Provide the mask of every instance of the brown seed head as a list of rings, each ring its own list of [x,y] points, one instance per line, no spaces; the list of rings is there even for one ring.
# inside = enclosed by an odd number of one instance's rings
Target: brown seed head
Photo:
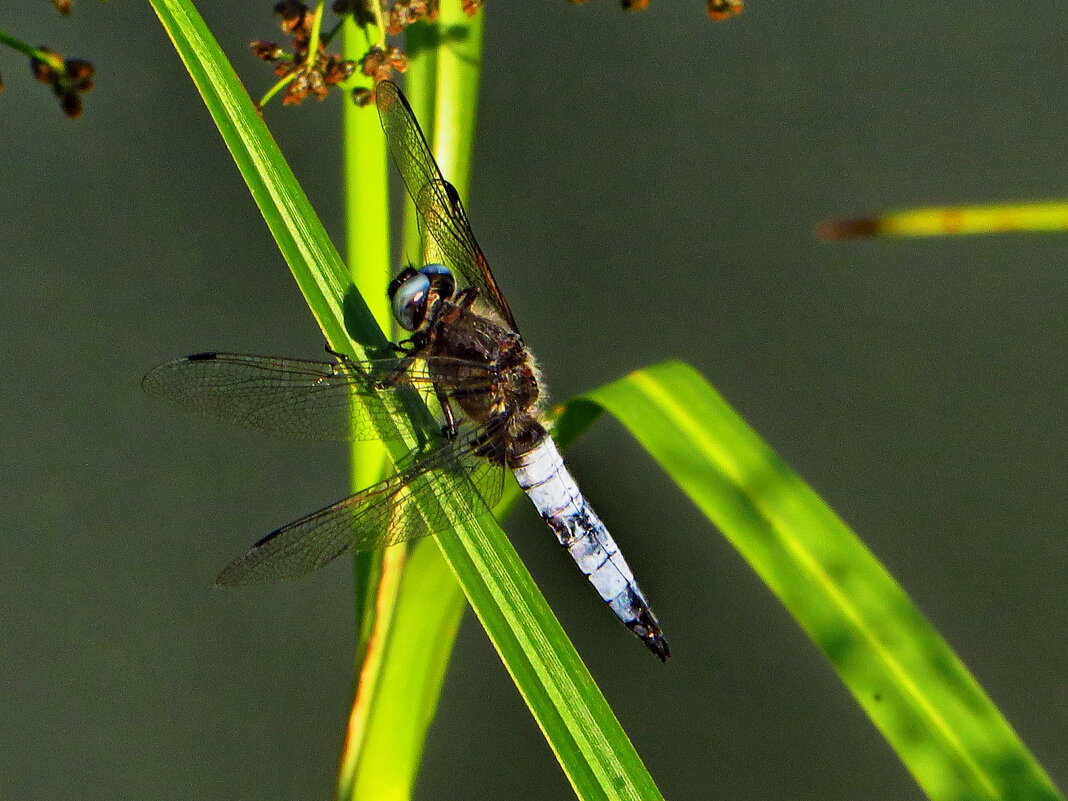
[[[277,61],[285,56],[286,52],[281,46],[276,43],[262,40],[253,40],[248,44],[254,56],[268,62],[272,62]]]
[[[41,52],[52,58],[31,58],[31,71],[37,80],[50,85],[64,112],[68,117],[75,118],[82,114],[82,106],[81,95],[91,90],[95,84],[95,70],[91,62],[81,59],[68,59],[60,61],[62,57],[58,52],[41,48]]]
[[[351,96],[354,103],[361,107],[369,105],[373,102],[374,94],[372,90],[366,87],[358,87],[352,90]]]
[[[326,57],[326,62],[323,71],[324,82],[329,86],[333,86],[346,80],[354,74],[357,68],[357,62],[343,59],[339,56],[331,54]]]
[[[293,35],[301,31],[310,31],[313,18],[313,14],[304,3],[299,0],[279,0],[273,10],[281,17],[280,26],[283,32]]]
[[[81,59],[69,59],[64,62],[66,74],[72,91],[79,93],[86,93],[95,87],[95,68],[91,62]]]
[[[309,81],[307,72],[300,71],[296,76],[288,85],[283,97],[283,105],[293,105],[300,104],[307,96],[309,92]]]
[[[707,12],[710,19],[715,22],[723,21],[742,13],[743,9],[743,0],[708,0],[707,5]]]

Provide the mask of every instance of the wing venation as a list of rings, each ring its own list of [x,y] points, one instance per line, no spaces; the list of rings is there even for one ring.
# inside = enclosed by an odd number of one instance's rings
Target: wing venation
[[[489,512],[489,508],[501,497],[505,476],[504,468],[472,453],[472,446],[485,436],[480,432],[470,432],[417,458],[380,483],[287,525],[266,536],[225,568],[216,583],[227,585],[275,582],[314,571],[347,551],[372,550],[420,538]]]
[[[381,81],[376,86],[376,100],[383,129],[390,149],[409,194],[418,212],[426,231],[434,241],[448,266],[456,270],[469,284],[478,288],[482,297],[514,331],[518,330],[514,317],[491,272],[485,256],[473,234],[458,192],[442,175],[408,101],[392,81]]]

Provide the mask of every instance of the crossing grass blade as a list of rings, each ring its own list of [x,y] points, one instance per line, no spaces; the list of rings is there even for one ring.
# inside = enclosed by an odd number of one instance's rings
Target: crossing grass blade
[[[662,797],[612,712],[500,528],[491,519],[466,524],[436,538],[445,557],[580,799],[623,799],[653,801]],[[193,80],[324,333],[333,346],[359,355],[361,348],[386,341],[367,307],[352,289],[348,272],[245,90],[190,0],[149,0]]]
[[[765,444],[691,366],[670,361],[634,373],[571,402],[557,424],[558,440],[569,443],[604,410],[617,417],[759,574],[831,662],[840,677],[930,798],[945,801],[965,799],[1051,801],[1059,797],[1050,780],[963,664],[889,574],[833,511]]]
[[[399,801],[410,798],[417,777],[426,735],[436,710],[459,624],[468,603],[435,542],[426,541],[380,554],[358,554],[355,563],[381,564],[377,593],[359,609],[360,617],[373,623],[363,656],[339,774],[337,799]],[[481,56],[481,14],[468,18],[455,0],[440,5],[438,20],[408,27],[406,49],[411,59],[405,77],[406,92],[434,149],[440,166],[447,171],[462,197],[467,198]],[[385,146],[375,113],[347,108],[344,135],[354,161],[363,162]],[[402,253],[407,256],[421,252],[413,205],[405,204],[407,215]],[[360,129],[370,118],[378,136],[370,148],[359,139]],[[354,33],[352,59],[359,56],[367,38]],[[450,30],[455,41],[446,49],[431,46]],[[357,576],[357,592],[375,572],[364,569]],[[448,141],[435,141],[434,131],[439,128],[452,132]],[[385,300],[385,280],[376,288],[368,286],[365,294],[375,292]],[[360,229],[360,218],[352,217],[348,226]],[[451,109],[451,114],[434,112]]]

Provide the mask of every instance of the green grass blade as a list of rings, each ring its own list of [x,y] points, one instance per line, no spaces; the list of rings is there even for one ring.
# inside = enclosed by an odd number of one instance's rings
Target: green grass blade
[[[1034,801],[1058,799],[1054,786],[968,671],[884,568],[824,502],[733,411],[700,374],[687,365],[671,362],[644,369],[588,394],[569,406],[557,425],[561,440],[570,441],[604,409],[617,417],[744,556],[829,659],[848,687],[930,798],[937,801],[1030,799]]]
[[[388,581],[378,594],[378,618],[389,616],[388,625],[381,627],[362,667],[339,782],[338,799],[402,801],[411,797],[423,751],[426,734],[434,715],[466,600],[435,542],[414,544],[403,564],[393,563],[399,574],[394,588],[389,582],[388,568],[380,574]],[[419,118],[434,124],[424,126],[440,164],[466,199],[473,143],[481,51],[481,15],[468,19],[454,0],[442,4],[437,22],[414,25],[409,31],[407,51],[412,59],[405,77],[406,92]],[[408,204],[403,255],[415,259],[420,252],[413,206]],[[452,43],[445,47],[434,46],[444,38],[447,31]],[[384,284],[377,291],[384,297]]]
[[[625,799],[632,801],[655,801],[662,797],[608,705],[507,539],[495,527],[484,532],[460,532],[441,535],[438,539],[447,560],[577,794],[582,801]]]
[[[456,0],[442,3],[437,26],[442,44],[436,51],[433,138],[438,166],[458,190],[465,201],[469,201],[471,169],[482,52],[482,24],[484,12],[468,18]]]
[[[469,522],[435,539],[580,798],[585,799],[626,799],[654,801],[661,797],[637,754],[506,537],[493,520]],[[149,0],[192,77],[321,327],[335,347],[349,347],[348,332],[365,345],[385,340],[366,306],[351,289],[351,282],[338,255],[241,84],[189,0]]]
[[[1061,200],[1031,203],[1005,203],[969,206],[925,207],[883,212],[875,215],[859,218],[826,220],[817,227],[816,235],[825,240],[838,240],[868,237],[907,237],[997,234],[1016,232],[1056,232],[1068,230],[1068,202]]]
[[[386,289],[392,274],[389,209],[388,154],[375,107],[342,102],[341,109],[346,248],[354,292],[366,300],[380,328],[391,329],[391,311]],[[353,554],[356,689],[339,764],[337,798],[353,798],[361,766],[369,764],[390,765],[390,760],[368,753],[368,728],[375,719],[376,695],[384,674],[385,644],[393,627],[396,598],[400,588],[406,557],[406,547]],[[376,484],[388,472],[388,455],[382,442],[359,441],[351,443],[350,456],[351,488],[355,491]],[[382,32],[372,24],[361,29],[350,14],[343,19],[343,57],[358,62]],[[359,73],[346,84],[346,91],[358,86],[373,89],[373,80]],[[403,762],[404,751],[398,750],[397,756]]]

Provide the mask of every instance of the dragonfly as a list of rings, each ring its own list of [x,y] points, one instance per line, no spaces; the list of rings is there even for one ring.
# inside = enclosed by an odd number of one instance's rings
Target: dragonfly
[[[330,350],[332,362],[215,352],[197,354],[160,364],[145,376],[141,385],[151,395],[203,417],[271,434],[330,440],[398,439],[415,445],[390,476],[379,483],[269,533],[226,567],[216,581],[223,586],[273,582],[315,571],[346,552],[374,550],[428,536],[487,513],[501,497],[508,470],[611,611],[662,661],[670,652],[657,618],[612,536],[580,490],[547,429],[539,369],[474,236],[457,189],[443,177],[409,103],[396,84],[384,80],[375,87],[376,102],[387,143],[417,212],[425,245],[421,267],[405,266],[387,287],[394,319],[410,336],[374,357],[360,360]]]

